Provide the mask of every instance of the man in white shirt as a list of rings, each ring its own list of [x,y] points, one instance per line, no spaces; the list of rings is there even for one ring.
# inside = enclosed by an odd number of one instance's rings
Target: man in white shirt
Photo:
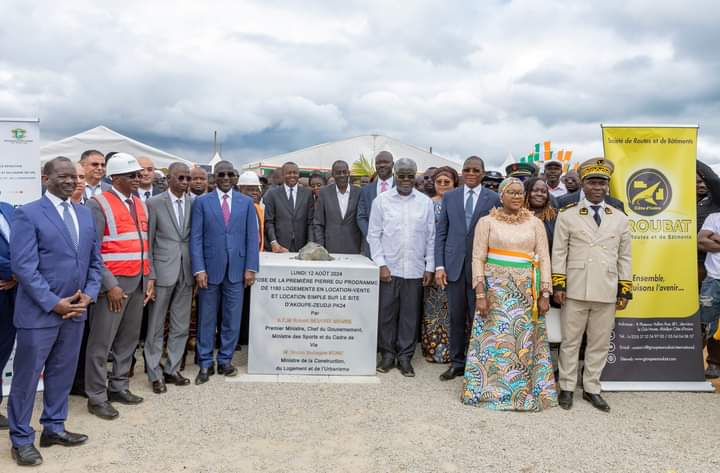
[[[155,176],[155,169],[153,161],[147,157],[138,157],[137,161],[143,168],[140,179],[140,185],[137,192],[142,202],[144,203],[152,196],[161,193],[154,188],[153,183]]]
[[[560,197],[568,193],[568,192],[564,184],[560,178],[562,174],[562,164],[558,161],[553,160],[545,163],[544,168],[544,175],[550,194],[556,197]]]
[[[720,330],[718,330],[718,317],[720,313],[720,211],[709,215],[704,222],[698,236],[698,248],[707,253],[704,263],[707,275],[702,283],[700,295],[700,310],[701,322],[708,325],[708,335],[716,340],[720,340]]]
[[[361,191],[358,187],[349,184],[349,167],[347,162],[339,160],[333,163],[331,170],[335,183],[321,189],[314,213],[314,241],[324,247],[331,253],[360,254],[362,238],[357,222],[356,213]]]
[[[380,194],[373,202],[371,211],[367,237],[372,258],[380,269],[380,297],[378,337],[378,347],[382,357],[377,368],[378,372],[385,373],[394,367],[396,361],[403,376],[414,377],[414,372],[411,361],[415,348],[422,306],[423,287],[431,283],[435,266],[434,255],[435,226],[432,200],[413,188],[418,167],[413,160],[402,158],[394,164],[396,187]]]
[[[106,163],[104,155],[100,151],[94,150],[88,150],[82,153],[79,163],[84,167],[85,173],[85,181],[84,200],[88,200],[95,195],[101,194],[104,190],[102,187],[102,180],[105,175]]]

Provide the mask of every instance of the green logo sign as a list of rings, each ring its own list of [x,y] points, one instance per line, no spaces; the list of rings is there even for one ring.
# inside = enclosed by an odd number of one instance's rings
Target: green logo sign
[[[26,133],[26,130],[21,128],[16,128],[11,130],[12,136],[17,140],[21,140],[25,137]]]

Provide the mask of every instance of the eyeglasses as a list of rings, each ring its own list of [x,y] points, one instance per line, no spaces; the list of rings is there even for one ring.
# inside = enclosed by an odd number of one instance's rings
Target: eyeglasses
[[[398,174],[397,173],[396,178],[399,179],[406,180],[404,179],[413,180],[415,179],[415,175],[413,174],[406,174],[408,175],[402,174]]]
[[[130,179],[137,179],[141,177],[141,173],[139,172],[130,172],[132,173],[119,174],[118,176],[124,177]]]
[[[472,173],[479,174],[483,172],[483,170],[479,168],[465,168],[461,171],[464,173]]]
[[[449,185],[453,183],[453,181],[449,179],[436,179],[435,182],[436,184],[446,186],[444,185]]]
[[[191,178],[191,176],[189,175],[179,175],[175,177],[177,178],[177,180],[181,182],[187,181],[190,182]]]
[[[219,172],[215,175],[217,175],[217,178],[223,178],[227,177],[228,178],[232,178],[236,177],[236,174],[233,172]]]
[[[524,197],[524,192],[520,191],[521,192],[515,191],[516,192],[506,191],[508,192],[503,192],[504,195],[507,195],[511,197]]]

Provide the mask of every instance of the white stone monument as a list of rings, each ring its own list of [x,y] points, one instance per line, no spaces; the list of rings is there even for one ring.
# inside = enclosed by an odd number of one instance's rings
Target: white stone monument
[[[260,253],[260,269],[252,289],[250,315],[248,374],[335,375],[375,375],[379,285],[379,269],[371,260],[360,255],[333,254],[334,261],[303,261],[295,259],[297,253]]]

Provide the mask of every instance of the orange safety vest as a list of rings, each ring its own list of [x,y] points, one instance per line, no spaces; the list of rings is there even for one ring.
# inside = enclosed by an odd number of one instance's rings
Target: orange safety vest
[[[264,209],[261,205],[256,203],[255,205],[256,213],[258,218],[259,230],[259,251],[264,251]]]
[[[139,274],[141,267],[145,276],[150,274],[150,262],[147,257],[149,253],[148,228],[147,212],[143,203],[138,197],[132,196],[137,215],[139,225],[136,224],[124,201],[115,192],[107,191],[93,197],[99,205],[105,216],[106,223],[101,248],[101,256],[107,269],[115,276],[135,276]]]

